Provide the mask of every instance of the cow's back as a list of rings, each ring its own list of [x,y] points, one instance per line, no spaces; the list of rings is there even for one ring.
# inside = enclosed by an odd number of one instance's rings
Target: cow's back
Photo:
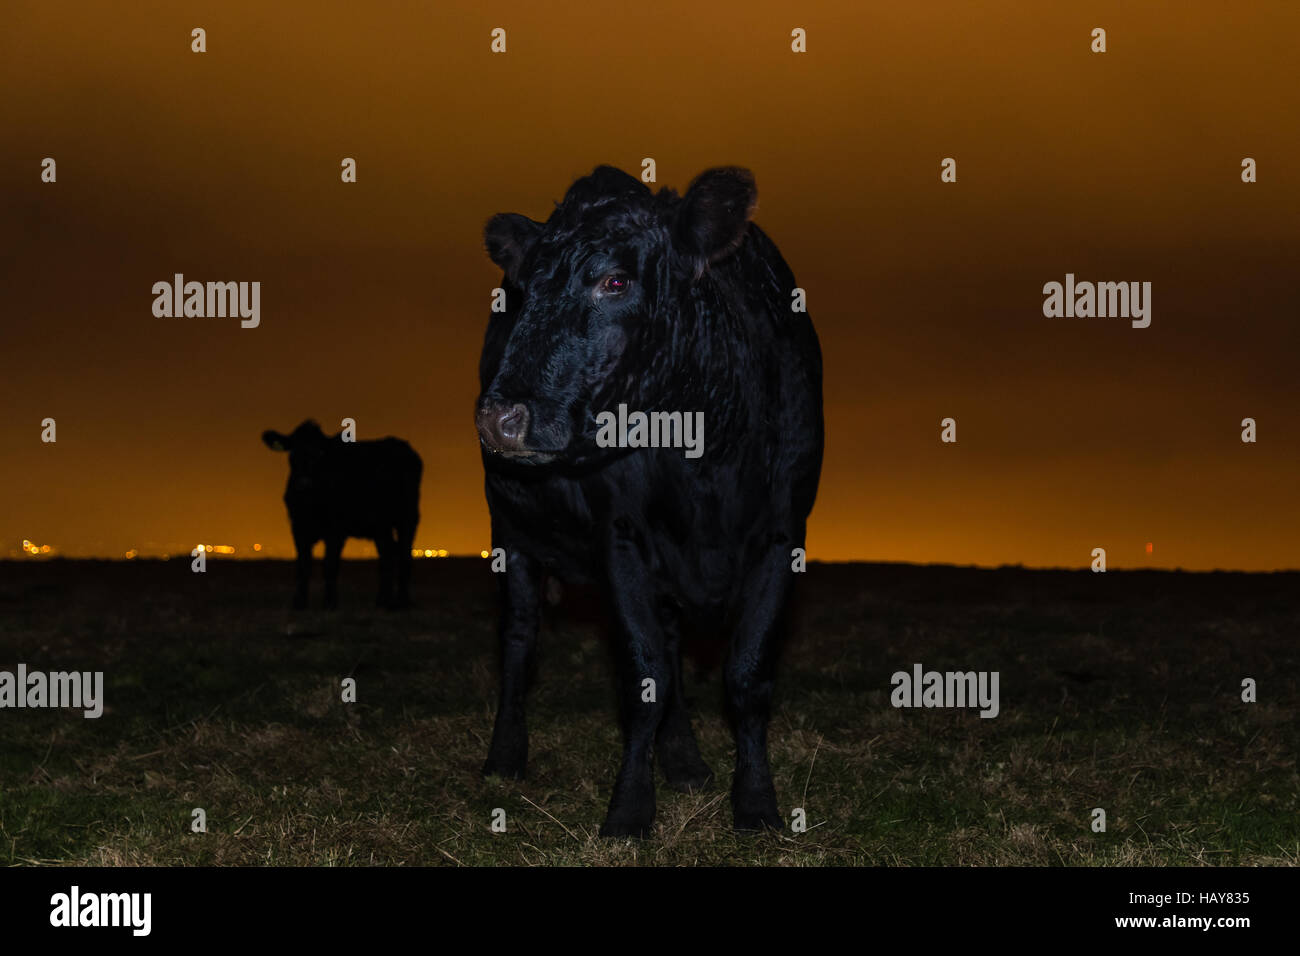
[[[335,440],[329,444],[316,486],[307,493],[296,493],[291,485],[285,499],[295,524],[306,522],[319,529],[320,534],[340,534],[352,537],[372,538],[391,534],[392,529],[416,525],[419,517],[418,502],[423,462],[406,441],[393,438],[347,443]]]
[[[770,436],[774,487],[789,488],[791,512],[801,521],[811,512],[818,485],[824,446],[821,349],[809,313],[792,309],[797,281],[775,244],[757,224],[750,222],[745,243],[723,273],[730,282],[729,293],[742,302],[754,336],[753,347],[761,351],[772,376],[762,394],[762,421]]]

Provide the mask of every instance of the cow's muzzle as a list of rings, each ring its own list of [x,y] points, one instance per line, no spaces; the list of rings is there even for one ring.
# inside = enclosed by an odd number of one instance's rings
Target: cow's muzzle
[[[511,457],[525,457],[533,454],[524,446],[530,422],[530,414],[527,406],[521,403],[484,399],[479,405],[476,414],[476,424],[482,443],[493,452]]]

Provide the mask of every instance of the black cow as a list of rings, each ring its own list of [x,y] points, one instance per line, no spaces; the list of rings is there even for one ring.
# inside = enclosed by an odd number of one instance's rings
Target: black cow
[[[295,609],[307,606],[313,545],[323,539],[325,543],[325,608],[336,608],[339,561],[347,537],[373,539],[379,552],[380,580],[377,604],[400,608],[408,605],[413,542],[419,519],[419,492],[422,473],[422,459],[405,441],[391,437],[378,440],[343,442],[339,434],[328,438],[314,421],[305,421],[288,436],[268,429],[261,438],[272,450],[289,452],[290,475],[284,496],[297,552]],[[396,577],[396,597],[392,592]]]
[[[821,347],[807,314],[791,310],[796,281],[776,247],[750,218],[756,205],[755,181],[746,169],[716,168],[699,175],[683,197],[665,188],[656,193],[618,169],[603,166],[574,184],[544,224],[516,214],[496,215],[485,226],[486,250],[504,274],[505,308],[490,317],[480,368],[481,391],[476,408],[494,545],[506,550],[500,633],[503,658],[501,694],[484,774],[523,776],[528,754],[523,700],[538,629],[540,583],[544,573],[594,582],[608,595],[619,662],[626,746],[602,834],[644,836],[655,818],[654,756],[668,784],[686,790],[706,785],[712,777],[697,748],[683,694],[680,645],[684,624],[701,625],[729,640],[724,682],[737,750],[731,797],[737,829],[782,828],[768,762],[767,737],[776,648],[792,578],[792,549],[801,548],[818,484],[823,448]],[[697,458],[676,447],[609,447],[608,415],[622,405],[631,411],[704,413],[707,441]]]

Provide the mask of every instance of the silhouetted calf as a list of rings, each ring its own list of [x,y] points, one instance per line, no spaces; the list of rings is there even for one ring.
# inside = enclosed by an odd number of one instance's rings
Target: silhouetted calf
[[[398,608],[408,605],[413,542],[419,519],[419,493],[422,471],[422,459],[405,441],[394,438],[344,443],[338,434],[328,438],[314,421],[308,420],[287,436],[270,429],[262,434],[263,441],[274,451],[289,451],[290,475],[284,496],[297,552],[295,609],[307,606],[313,545],[318,541],[325,540],[325,608],[337,605],[337,579],[342,548],[347,537],[373,539],[379,552],[380,580],[377,604]],[[396,596],[392,593],[396,577]]]
[[[608,166],[575,183],[544,224],[515,214],[494,216],[486,226],[487,253],[504,270],[505,310],[491,316],[482,355],[476,421],[481,442],[494,547],[506,549],[500,628],[503,661],[501,696],[485,772],[522,777],[527,762],[524,692],[536,642],[543,573],[595,581],[607,595],[616,625],[625,733],[623,757],[602,835],[645,835],[655,816],[652,752],[669,784],[684,790],[705,785],[712,775],[696,747],[682,688],[680,637],[684,621],[703,622],[730,639],[724,681],[737,744],[731,803],[736,828],[782,827],[768,762],[767,733],[777,644],[794,566],[818,484],[823,449],[821,348],[806,312],[792,310],[796,280],[774,244],[749,218],[757,202],[753,177],[744,169],[722,168],[702,173],[682,198],[667,188],[654,195],[641,181]],[[635,414],[651,413],[652,438],[634,422]]]

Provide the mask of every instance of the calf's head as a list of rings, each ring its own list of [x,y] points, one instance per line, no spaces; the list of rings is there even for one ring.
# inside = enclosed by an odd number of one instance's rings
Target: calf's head
[[[493,454],[532,464],[581,459],[594,454],[595,415],[633,393],[641,378],[664,374],[676,324],[696,320],[689,306],[691,285],[705,280],[709,268],[731,256],[743,243],[756,202],[755,180],[747,170],[726,166],[701,173],[681,198],[666,188],[655,195],[637,179],[612,167],[603,166],[574,183],[545,224],[517,214],[499,214],[486,223],[485,242],[490,259],[504,270],[508,314],[513,317],[493,373],[476,404],[476,423],[483,448]]]
[[[267,430],[262,435],[263,442],[274,451],[289,452],[290,473],[289,492],[309,494],[317,487],[327,454],[330,440],[313,420],[306,420],[287,436],[277,431]]]

